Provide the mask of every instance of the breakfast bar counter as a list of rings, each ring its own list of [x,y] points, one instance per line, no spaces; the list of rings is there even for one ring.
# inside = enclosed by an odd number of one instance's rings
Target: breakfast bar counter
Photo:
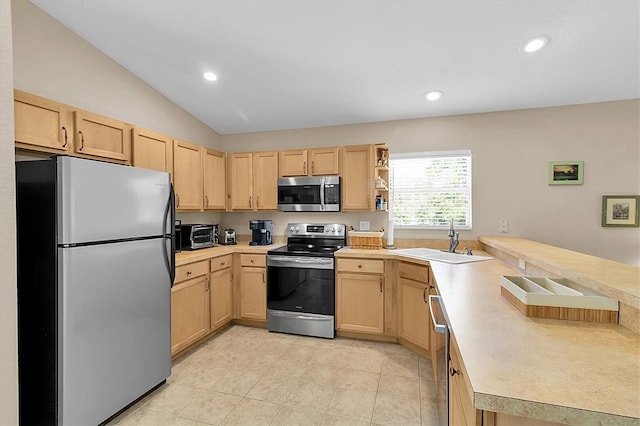
[[[640,284],[637,279],[640,269],[626,265],[517,238],[480,237],[481,249],[496,257],[492,260],[460,264],[452,264],[405,258],[391,250],[370,250],[344,249],[336,253],[336,257],[363,257],[401,260],[430,265],[450,323],[450,330],[463,362],[475,409],[538,420],[566,424],[640,425],[640,336],[631,328],[616,324],[535,318],[525,316],[501,295],[500,276],[529,274],[529,266],[536,267],[536,272],[549,271],[556,277],[578,278],[611,296],[620,295],[620,299],[634,307]],[[515,264],[503,259],[501,249],[515,259]],[[526,270],[518,269],[518,259],[524,259]],[[615,283],[606,277],[620,277]]]

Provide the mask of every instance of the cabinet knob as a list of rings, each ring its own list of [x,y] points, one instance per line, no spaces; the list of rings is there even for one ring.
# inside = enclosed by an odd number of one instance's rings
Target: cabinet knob
[[[223,266],[227,263],[225,262],[221,262],[220,265]]]
[[[254,259],[250,259],[250,263],[255,263],[255,260]]]
[[[460,374],[460,371],[455,369],[453,366],[450,366],[449,369],[449,373],[452,377],[457,374]]]
[[[205,207],[208,207],[209,204],[208,197],[209,196],[205,195]]]
[[[363,267],[361,266],[363,265],[359,264],[356,266],[360,269]]]
[[[187,271],[187,276],[192,275],[192,271]]]

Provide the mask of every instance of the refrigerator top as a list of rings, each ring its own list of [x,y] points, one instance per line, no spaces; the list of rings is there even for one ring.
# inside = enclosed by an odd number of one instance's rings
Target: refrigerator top
[[[57,161],[57,172],[56,181],[58,240],[58,245],[81,244],[140,238],[162,237],[171,233],[173,224],[170,219],[170,210],[172,202],[170,178],[168,173],[97,161],[64,156],[59,156],[50,161]]]

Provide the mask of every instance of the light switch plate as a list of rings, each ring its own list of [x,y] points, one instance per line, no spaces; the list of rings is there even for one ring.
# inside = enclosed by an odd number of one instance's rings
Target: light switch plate
[[[369,231],[370,229],[370,222],[368,221],[360,221],[360,228],[359,226],[360,231]]]

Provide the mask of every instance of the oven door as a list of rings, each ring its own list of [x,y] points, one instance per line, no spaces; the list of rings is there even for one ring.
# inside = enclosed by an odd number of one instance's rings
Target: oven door
[[[328,315],[334,315],[335,309],[335,291],[334,258],[322,257],[287,256],[267,255],[267,306],[269,310]]]

